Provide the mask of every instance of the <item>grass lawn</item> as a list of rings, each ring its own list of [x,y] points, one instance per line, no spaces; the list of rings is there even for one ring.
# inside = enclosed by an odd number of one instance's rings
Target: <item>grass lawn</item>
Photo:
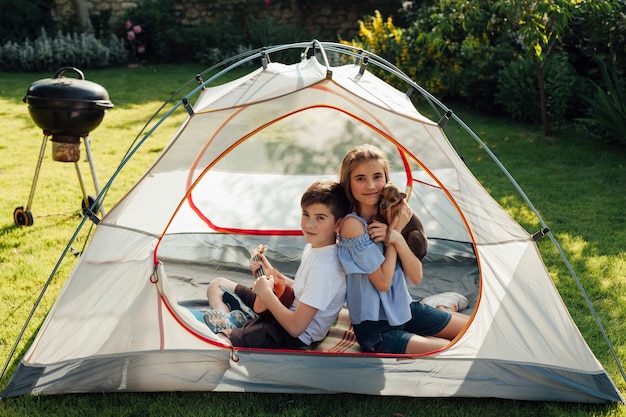
[[[626,357],[626,149],[595,142],[564,128],[556,137],[544,137],[540,127],[515,123],[459,107],[454,109],[497,155],[524,190],[556,237],[585,288],[621,361]],[[33,122],[22,99],[29,85],[37,79],[52,77],[52,73],[2,73],[0,77],[0,201],[0,315],[3,325],[0,329],[0,356],[4,364],[39,294],[80,221],[81,195],[73,165],[52,161],[48,144],[32,206],[34,224],[30,227],[15,227],[12,216],[15,208],[27,204],[43,134]],[[625,405],[589,405],[511,401],[495,399],[422,399],[349,395],[316,395],[237,393],[160,393],[156,394],[103,394],[13,398],[0,402],[0,416],[371,416],[598,416],[626,416]],[[102,124],[89,135],[100,186],[109,179],[146,121],[178,87],[205,68],[188,64],[86,71],[85,78],[105,86],[115,107],[107,113]],[[626,384],[576,284],[550,241],[545,238],[538,243],[546,265],[572,316],[593,352],[607,370],[622,393],[626,393]],[[531,233],[540,229],[540,224],[508,181],[478,145],[457,131],[455,135],[468,166],[502,206]],[[119,175],[104,202],[106,208],[122,197],[157,156],[185,116],[182,110],[169,118],[170,123],[151,137]],[[60,264],[0,384],[2,390],[53,303],[76,259],[70,255]],[[93,195],[93,186],[82,146],[81,168],[88,192]],[[89,236],[89,227],[83,227],[73,247],[78,253]]]

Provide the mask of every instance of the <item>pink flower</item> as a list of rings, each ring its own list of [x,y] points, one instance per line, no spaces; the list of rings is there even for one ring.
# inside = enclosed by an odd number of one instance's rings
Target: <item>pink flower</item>
[[[141,38],[143,37],[143,29],[141,25],[135,25],[130,19],[125,22],[127,44],[129,48],[132,55],[136,57],[140,55],[145,54],[146,50],[145,44]]]
[[[270,0],[265,0],[265,4],[268,5],[270,4]]]

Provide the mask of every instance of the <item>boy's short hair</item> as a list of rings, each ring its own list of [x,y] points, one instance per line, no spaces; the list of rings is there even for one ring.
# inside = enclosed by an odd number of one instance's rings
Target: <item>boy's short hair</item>
[[[303,193],[300,204],[302,208],[304,208],[312,204],[318,203],[326,205],[330,210],[336,221],[349,213],[350,209],[350,204],[341,186],[338,182],[328,179],[324,179],[316,181],[308,187],[308,189]]]

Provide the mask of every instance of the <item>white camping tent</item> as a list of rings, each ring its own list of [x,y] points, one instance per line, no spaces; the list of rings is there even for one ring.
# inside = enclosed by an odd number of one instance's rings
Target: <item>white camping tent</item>
[[[271,49],[254,53],[232,65],[261,58],[263,66],[243,77],[216,87],[198,86],[199,97],[192,106],[184,99],[190,114],[153,166],[99,223],[89,243],[2,396],[88,392],[153,391],[241,391],[317,393],[342,392],[423,397],[496,397],[512,399],[587,402],[623,401],[622,396],[579,333],[550,278],[533,239],[486,192],[458,156],[438,124],[420,115],[406,95],[365,70],[366,59],[350,65],[329,66],[329,52],[360,56],[344,45],[315,42],[295,45],[307,49],[300,63],[289,65],[266,62]],[[261,243],[269,244],[268,258],[286,274],[295,272],[304,241],[299,232],[299,197],[311,181],[324,177],[334,178],[345,151],[360,143],[371,143],[383,148],[392,163],[394,181],[408,186],[411,206],[423,217],[431,249],[424,261],[425,283],[411,290],[414,298],[452,289],[469,297],[471,321],[462,335],[441,352],[415,356],[360,353],[342,313],[333,331],[340,336],[308,350],[284,351],[224,347],[196,315],[206,306],[205,285],[215,276],[228,276],[246,282],[249,251]],[[371,64],[377,56],[365,53]]]

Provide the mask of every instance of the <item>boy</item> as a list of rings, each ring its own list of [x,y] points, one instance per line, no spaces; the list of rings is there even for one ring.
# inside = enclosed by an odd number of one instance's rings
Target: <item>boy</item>
[[[335,320],[345,301],[346,289],[346,276],[339,261],[336,243],[336,237],[341,225],[341,220],[349,211],[350,205],[338,182],[328,180],[315,181],[301,197],[301,228],[307,243],[303,251],[302,260],[294,279],[287,278],[271,266],[263,254],[259,255],[267,274],[257,279],[251,289],[224,278],[218,278],[212,281],[207,290],[208,299],[213,310],[204,315],[204,322],[224,341],[238,347],[271,348],[282,348],[295,349],[310,345],[324,338]],[[295,301],[288,307],[284,306],[272,290],[276,279],[283,279],[294,289]],[[272,314],[273,318],[257,317],[251,310],[257,297]],[[257,262],[250,262],[253,275],[262,265]],[[230,297],[230,307],[224,302],[226,296]],[[238,301],[244,304],[237,306]],[[246,322],[246,318],[253,318]]]

